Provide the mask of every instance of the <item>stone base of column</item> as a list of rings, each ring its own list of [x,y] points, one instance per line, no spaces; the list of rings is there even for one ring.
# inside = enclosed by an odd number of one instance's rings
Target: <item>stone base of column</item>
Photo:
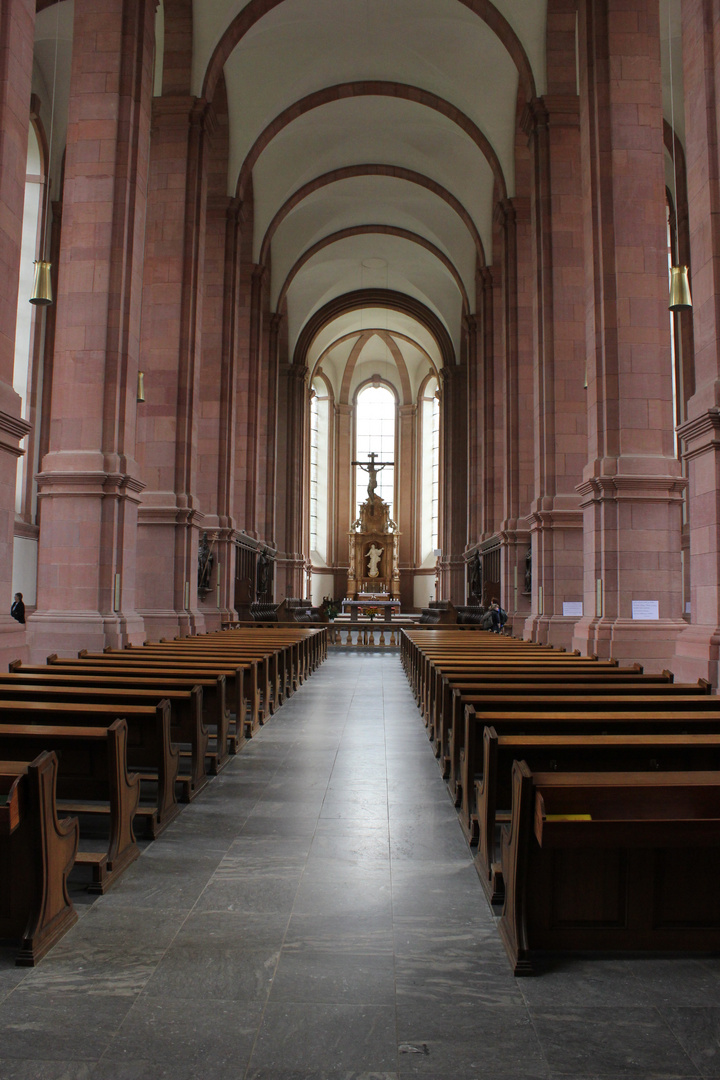
[[[465,605],[466,583],[466,564],[464,558],[457,556],[451,556],[446,559],[442,557],[438,565],[440,585],[440,598],[450,600],[456,607]]]
[[[518,619],[518,636],[522,636],[526,640],[530,640],[543,644],[572,651],[575,647],[572,643],[577,619],[555,615],[549,616],[539,616],[535,615],[525,620],[524,627]],[[520,627],[522,627],[522,632],[520,635]]]
[[[306,561],[300,553],[284,553],[278,552],[275,562],[275,570],[274,597],[275,603],[280,603],[287,598],[304,598],[306,590],[305,580],[306,570]]]
[[[141,611],[145,627],[145,636],[144,640],[157,642],[163,639],[172,640],[177,637],[184,637],[205,632],[205,621],[200,611],[176,611],[172,609],[162,610],[154,609]]]
[[[104,616],[99,612],[36,611],[27,621],[31,661],[35,663],[44,663],[47,656],[53,653],[74,657],[83,648],[97,653],[107,646],[121,648],[128,644],[141,645],[145,638],[145,627],[141,614]]]
[[[693,682],[700,678],[708,680],[716,690],[720,683],[720,627],[699,624],[687,625],[676,640],[675,655],[669,665],[678,682]]]
[[[26,663],[30,661],[30,637],[26,625],[21,624],[7,614],[3,614],[0,618],[0,663],[3,671],[7,671],[11,660],[19,659]]]
[[[647,672],[658,672],[666,668],[673,669],[677,639],[687,627],[682,619],[649,621],[601,618],[583,618],[576,623],[571,645],[583,655],[596,655],[601,659],[616,659],[622,664],[641,663]]]

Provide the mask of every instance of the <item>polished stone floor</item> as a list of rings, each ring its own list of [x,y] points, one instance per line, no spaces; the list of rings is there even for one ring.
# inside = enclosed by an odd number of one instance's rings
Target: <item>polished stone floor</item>
[[[109,895],[80,905],[82,919],[34,971],[14,968],[11,951],[0,952],[0,1080],[406,1080],[493,1080],[720,1077],[720,961],[709,959],[575,959],[554,962],[540,978],[513,979],[397,654],[332,656],[161,838],[149,846]]]

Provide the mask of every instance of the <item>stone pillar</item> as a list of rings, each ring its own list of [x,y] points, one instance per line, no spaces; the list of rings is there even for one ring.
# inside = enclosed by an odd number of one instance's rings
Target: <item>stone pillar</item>
[[[518,249],[518,232],[524,240],[529,240],[529,204],[525,198],[498,202],[494,216],[501,235],[501,295],[503,336],[502,347],[503,392],[502,397],[502,445],[504,462],[502,496],[502,519],[499,525],[501,548],[501,592],[498,598],[510,617],[512,627],[518,619],[517,605],[522,599],[522,611],[518,617],[523,623],[527,602],[516,585],[517,580],[522,581],[528,538],[526,513],[529,491],[532,427],[530,417],[530,310],[529,277],[526,273],[519,288]]]
[[[468,462],[468,543],[476,543],[480,533],[481,483],[479,469],[480,451],[484,433],[481,417],[481,372],[479,368],[477,343],[478,337],[478,325],[476,317],[467,315],[464,319],[464,325],[467,348],[468,384],[467,406],[468,418],[467,422],[468,442],[467,458]],[[475,291],[482,297],[481,288]]]
[[[465,603],[465,563],[463,555],[467,539],[467,365],[454,365],[442,368],[441,413],[441,490],[442,514],[441,521],[440,598],[449,600],[457,606]]]
[[[674,454],[669,318],[659,11],[656,0],[637,0],[630,10],[624,0],[585,0],[580,25],[582,93],[583,189],[586,229],[586,334],[588,361],[588,460],[579,490],[584,516],[584,617],[576,626],[572,644],[582,651],[665,667],[671,662],[677,635],[685,625],[681,617],[681,498],[685,482]],[[633,619],[633,602],[658,603],[658,619]]]
[[[687,181],[690,238],[694,336],[695,392],[688,402],[688,421],[680,428],[689,482],[688,512],[690,533],[691,624],[678,638],[673,668],[679,679],[705,678],[717,687],[720,682],[720,506],[717,499],[720,486],[720,237],[717,230],[720,165],[718,134],[720,127],[720,74],[717,63],[720,35],[716,4],[708,0],[683,0],[682,15],[684,95],[687,105],[685,118]]]
[[[494,271],[485,267],[481,273],[480,310],[482,325],[482,335],[478,351],[480,367],[478,378],[478,405],[477,426],[479,430],[479,440],[477,454],[478,484],[477,496],[479,503],[478,532],[479,538],[486,539],[492,535],[494,520],[494,485],[493,472],[495,431],[494,374],[494,311],[495,299],[493,287]],[[469,537],[474,538],[471,530]],[[470,430],[472,436],[472,424]]]
[[[532,542],[532,614],[525,622],[524,637],[566,648],[570,645],[577,616],[563,616],[564,602],[583,602],[583,523],[577,486],[581,481],[587,453],[586,419],[582,188],[580,170],[580,133],[579,100],[575,94],[556,94],[528,105],[522,117],[532,156],[531,193],[533,274],[537,298],[534,325],[534,496],[529,517]],[[523,573],[521,591],[527,591]]]
[[[395,517],[399,533],[398,542],[399,550],[398,565],[400,576],[400,597],[403,610],[408,611],[414,607],[414,576],[413,571],[417,546],[416,528],[417,524],[417,485],[418,481],[417,458],[417,404],[402,404],[398,410],[399,416],[397,482],[398,499]]]
[[[21,417],[21,402],[13,387],[14,354],[30,108],[35,8],[34,0],[4,0],[0,9],[0,162],[2,166],[2,185],[0,189],[0,661],[5,664],[15,656],[27,659],[26,629],[9,616],[12,599],[12,579],[17,459],[23,453],[20,444],[30,427]]]
[[[335,597],[346,594],[350,561],[350,555],[348,531],[356,516],[353,502],[353,470],[350,462],[355,458],[352,452],[352,407],[347,402],[336,404],[334,410],[334,504],[336,508],[334,527],[335,532],[334,543],[334,563],[338,568],[335,581]]]
[[[138,499],[143,486],[135,456],[137,408],[136,400],[147,192],[155,10],[154,0],[76,0],[63,203],[63,216],[49,446],[37,478],[41,520],[38,575],[38,610],[31,620],[34,654],[44,657],[61,639],[63,651],[143,640],[143,623],[137,612],[135,550]],[[99,36],[114,44],[104,52],[97,49]]]
[[[259,454],[261,387],[261,350],[263,331],[264,296],[268,274],[266,267],[256,264],[251,269],[248,354],[246,362],[248,367],[248,392],[246,438],[247,475],[245,493],[244,526],[248,535],[258,539],[257,505]]]
[[[280,366],[279,379],[280,390],[278,436],[278,460],[283,463],[278,479],[278,548],[275,598],[278,603],[286,597],[304,597],[306,588],[303,548],[304,532],[303,525],[304,479],[308,474],[304,467],[306,454],[306,420],[308,400],[307,367],[293,364],[285,364]]]
[[[206,142],[215,125],[213,110],[207,103],[183,94],[155,99],[143,308],[142,341],[146,402],[141,408],[141,450],[147,487],[139,513],[138,556],[142,606],[148,637],[155,639],[205,629],[197,600],[198,538],[203,525],[197,490],[198,437],[201,361],[200,354],[206,209]]]
[[[237,423],[237,325],[239,301],[242,205],[239,199],[232,199],[226,209],[221,362],[219,437],[217,468],[217,506],[219,530],[217,579],[221,622],[235,619],[237,615],[234,606],[236,548],[234,541],[236,533],[235,510],[235,446]]]

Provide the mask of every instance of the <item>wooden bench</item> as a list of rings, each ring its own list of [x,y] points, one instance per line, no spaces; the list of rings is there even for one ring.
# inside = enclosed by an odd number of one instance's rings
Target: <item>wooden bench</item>
[[[48,657],[48,665],[58,664],[63,668],[84,668],[109,667],[130,674],[147,673],[150,677],[191,679],[195,683],[203,678],[216,678],[221,675],[225,678],[229,700],[234,701],[236,732],[225,736],[230,752],[236,753],[242,744],[247,731],[252,732],[259,722],[259,705],[256,664],[236,665],[228,661],[221,663],[194,662],[175,659],[166,659],[123,652],[110,656],[103,653],[91,654],[83,649],[77,658],[58,657],[54,654]]]
[[[593,717],[619,715],[639,723],[641,713],[651,713],[657,717],[670,712],[681,714],[702,713],[714,718],[720,715],[720,701],[706,693],[703,685],[694,686],[694,691],[677,692],[683,688],[673,683],[649,694],[644,686],[632,694],[624,684],[580,689],[555,688],[547,693],[518,692],[511,686],[503,690],[467,695],[454,691],[451,723],[449,761],[446,766],[448,783],[458,806],[462,797],[462,759],[467,760],[469,769],[481,767],[482,731],[486,723],[502,723],[505,715],[515,723],[522,720],[522,725],[513,727],[515,732],[544,730],[547,734],[568,730],[568,719],[576,724],[576,733],[601,730]],[[463,755],[467,735],[476,739],[473,748]],[[468,726],[468,719],[476,714],[467,712],[468,706],[477,711],[477,718],[471,731]],[[583,714],[591,719],[580,720]]]
[[[512,819],[502,830],[501,858],[507,896],[498,928],[515,975],[532,974],[534,954],[540,950],[618,950],[707,951],[720,949],[720,773],[713,772],[685,773],[532,773],[525,762],[516,762],[513,766]]]
[[[141,802],[136,815],[144,820],[148,834],[153,838],[160,834],[177,815],[179,808],[176,797],[175,784],[178,772],[178,751],[171,741],[171,710],[168,700],[163,700],[156,706],[125,705],[122,716],[128,724],[127,759],[128,767],[153,783],[154,794],[145,804]],[[109,727],[118,717],[117,708],[112,705],[20,700],[14,701],[0,701],[0,725],[23,724],[82,727]]]
[[[17,675],[0,676],[0,701],[14,701],[61,702],[91,704],[107,704],[113,706],[115,715],[122,715],[127,706],[142,705],[156,707],[162,699],[169,701],[171,708],[171,738],[174,744],[189,747],[185,755],[189,760],[189,774],[178,773],[176,780],[181,789],[181,801],[190,802],[207,783],[206,758],[208,747],[208,730],[203,720],[202,689],[196,685],[187,690],[171,689],[162,694],[155,688],[106,687],[100,679],[88,684],[63,685],[36,680],[26,684],[17,681]]]
[[[21,943],[15,962],[19,966],[34,966],[77,920],[78,916],[68,895],[67,879],[73,865],[78,846],[79,828],[77,818],[58,819],[55,801],[57,758],[54,753],[43,751],[30,763],[0,762],[0,878],[4,884],[0,892],[0,936]]]
[[[222,665],[244,671],[253,670],[255,681],[254,693],[255,697],[255,718],[253,729],[271,715],[275,706],[273,688],[277,677],[274,654],[267,651],[240,651],[218,648],[198,648],[179,643],[149,644],[140,647],[118,650],[106,649],[101,656],[106,661],[120,661],[133,664],[152,662],[158,665],[192,664],[205,669],[213,665]],[[100,659],[100,654],[84,653],[80,655]]]
[[[216,775],[229,759],[227,748],[228,710],[225,675],[211,676],[194,679],[156,676],[146,669],[121,668],[117,666],[88,663],[84,665],[55,663],[44,665],[23,664],[19,659],[10,663],[10,676],[0,675],[0,682],[8,685],[10,678],[18,684],[45,683],[61,686],[85,685],[122,688],[151,689],[158,691],[160,700],[170,690],[192,690],[195,685],[202,688],[202,716],[210,737],[215,736],[215,749],[211,749],[209,742],[206,752],[209,772]]]
[[[660,675],[636,673],[632,669],[585,667],[571,669],[561,665],[539,665],[532,669],[520,664],[510,672],[500,675],[495,671],[458,676],[443,674],[434,707],[427,721],[428,735],[433,743],[436,756],[443,760],[448,757],[455,719],[454,708],[454,694],[470,697],[474,694],[479,699],[486,692],[513,688],[522,693],[540,693],[561,691],[565,693],[589,691],[598,692],[601,687],[627,687],[626,693],[642,693],[641,687],[653,688],[664,693],[667,686],[674,686],[672,693],[681,692],[673,682],[669,672]],[[710,684],[692,684],[691,693],[708,693]]]
[[[509,819],[512,799],[512,768],[515,760],[525,760],[532,772],[623,771],[720,771],[720,733],[682,734],[662,734],[651,730],[646,734],[591,735],[499,734],[493,726],[485,726],[483,733],[483,760],[481,776],[475,780],[473,801],[469,809],[463,808],[469,819],[465,829],[470,839],[477,837],[476,869],[491,905],[500,904],[504,897],[504,886],[496,847],[498,824]]]
[[[87,890],[92,893],[105,893],[118,876],[140,855],[133,829],[133,821],[140,801],[140,776],[127,772],[127,725],[123,719],[117,719],[108,727],[82,727],[36,724],[0,724],[0,758],[32,759],[44,750],[53,751],[57,756],[56,798],[58,811],[80,815],[80,839],[84,838],[85,814],[95,819],[100,815],[108,824],[108,838],[103,851],[78,850],[74,864],[89,867],[92,877]]]
[[[640,665],[621,667],[593,661],[555,659],[551,661],[537,658],[530,662],[519,658],[511,663],[483,660],[476,660],[472,662],[434,662],[429,665],[425,682],[422,687],[419,705],[426,725],[432,727],[434,718],[440,711],[444,702],[443,693],[456,684],[473,685],[510,679],[515,682],[520,675],[524,681],[529,683],[534,675],[539,682],[558,678],[561,673],[565,675],[568,681],[580,681],[584,676],[589,681],[599,681],[610,675],[617,681],[621,679],[664,683],[673,681],[672,673],[665,671],[660,674],[645,675]]]

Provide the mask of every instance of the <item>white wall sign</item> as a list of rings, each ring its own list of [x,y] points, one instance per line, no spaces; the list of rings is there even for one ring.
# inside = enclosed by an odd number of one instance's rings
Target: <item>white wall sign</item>
[[[576,617],[583,617],[583,602],[569,602],[565,601],[563,604],[563,616]]]
[[[646,600],[642,601],[632,600],[632,616],[633,620],[659,620],[659,601],[655,600]]]

